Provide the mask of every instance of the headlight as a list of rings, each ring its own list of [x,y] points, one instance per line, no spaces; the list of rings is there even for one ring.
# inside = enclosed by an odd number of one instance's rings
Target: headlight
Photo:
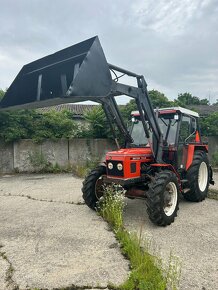
[[[117,164],[117,168],[120,172],[123,168],[123,165],[120,163]]]
[[[113,165],[110,161],[108,164],[108,167],[111,171],[113,169]]]

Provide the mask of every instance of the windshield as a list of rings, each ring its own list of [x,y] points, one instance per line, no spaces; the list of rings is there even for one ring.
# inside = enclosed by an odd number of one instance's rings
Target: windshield
[[[134,142],[129,145],[132,147],[146,147],[144,146],[148,145],[148,140],[146,136],[145,137],[145,133],[142,122],[141,120],[136,120],[133,124],[132,128],[131,135],[134,141]]]
[[[169,115],[159,115],[158,120],[158,124],[159,122],[160,129],[163,135],[163,142],[164,146],[173,145],[176,143],[176,135],[178,124],[178,120],[174,118],[175,114],[171,115],[173,114]],[[129,145],[132,147],[144,147],[148,146],[148,139],[145,135],[145,133],[142,122],[138,117],[133,123],[132,128],[131,135],[134,141]],[[152,133],[150,130],[151,135],[152,137]]]
[[[175,144],[176,140],[176,135],[178,124],[178,120],[174,119],[174,115],[159,115],[158,121],[161,131],[163,135],[163,141],[164,145],[168,145],[171,144],[171,145]]]

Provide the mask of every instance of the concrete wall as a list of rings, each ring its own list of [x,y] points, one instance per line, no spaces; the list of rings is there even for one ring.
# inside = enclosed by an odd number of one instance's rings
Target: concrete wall
[[[115,150],[115,144],[111,141],[104,139],[73,139],[71,140],[61,139],[57,141],[46,140],[41,144],[37,144],[30,140],[21,140],[13,143],[7,144],[0,142],[0,173],[10,173],[14,171],[19,172],[32,172],[39,168],[32,160],[33,158],[42,160],[40,162],[47,162],[54,165],[57,164],[62,168],[66,168],[70,165],[75,166],[84,166],[91,161],[100,162],[104,159],[106,151]]]
[[[30,140],[22,140],[12,143],[8,143],[0,142],[0,173],[11,173],[15,171],[20,172],[31,172],[35,171],[36,167],[31,160],[30,156],[42,156],[45,161],[54,165],[57,163],[60,167],[65,168],[70,165],[75,166],[84,166],[90,162],[94,161],[96,162],[100,162],[104,160],[106,152],[116,149],[114,142],[104,139],[73,139],[71,140],[61,139],[57,141],[46,140],[41,144],[37,144]],[[209,144],[209,158],[211,159],[213,153],[218,151],[218,136],[208,138]]]

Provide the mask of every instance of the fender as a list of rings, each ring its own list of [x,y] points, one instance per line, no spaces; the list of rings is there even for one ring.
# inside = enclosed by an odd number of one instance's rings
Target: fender
[[[208,145],[198,144],[200,145],[192,144],[188,144],[187,153],[186,169],[187,171],[190,167],[193,161],[194,154],[195,150],[201,150],[206,152],[207,154],[208,152]]]

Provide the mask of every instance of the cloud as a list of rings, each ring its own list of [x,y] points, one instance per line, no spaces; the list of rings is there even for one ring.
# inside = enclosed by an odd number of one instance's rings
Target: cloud
[[[218,47],[218,0],[186,0],[182,1],[176,0],[172,1],[162,0],[153,1],[129,0],[106,1],[96,0],[89,1],[83,0],[78,1],[72,0],[32,0],[6,1],[0,0],[0,87],[8,87],[20,69],[24,64],[95,35],[99,36],[108,61],[133,71],[144,74],[150,88],[163,89],[163,92],[171,98],[175,98],[178,93],[188,91],[205,99],[210,93],[214,101],[218,96],[218,77],[217,73],[218,63],[217,55]]]

